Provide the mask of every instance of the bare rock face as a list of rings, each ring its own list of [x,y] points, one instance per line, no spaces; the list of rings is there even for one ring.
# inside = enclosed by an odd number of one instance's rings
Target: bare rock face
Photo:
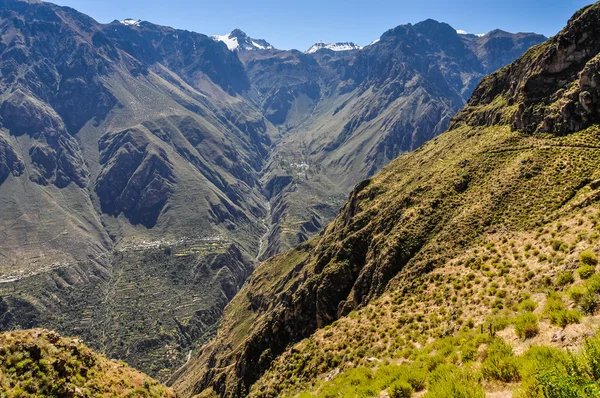
[[[24,171],[24,165],[8,142],[0,135],[0,185],[11,175],[18,176],[22,175]]]
[[[2,104],[0,108],[0,112],[3,127],[9,129],[12,135],[18,136],[26,134],[32,137],[36,138],[48,132],[65,130],[65,126],[60,117],[51,107],[36,99],[30,95],[25,94],[22,90],[17,90],[10,95]]]
[[[35,170],[30,176],[31,180],[41,185],[53,184],[59,187],[64,187],[73,182],[82,188],[87,184],[88,172],[77,141],[68,133],[62,119],[51,107],[18,89],[10,95],[0,108],[0,112],[3,127],[7,128],[11,135],[20,136],[26,134],[38,141],[28,150]]]
[[[131,129],[117,133],[105,135],[100,141],[101,161],[105,166],[96,183],[96,190],[104,212],[116,216],[123,212],[133,224],[141,224],[149,228],[155,225],[162,209],[173,191],[174,175],[171,165],[164,150],[149,142],[141,130]]]
[[[562,135],[577,131],[600,122],[600,76],[600,26],[597,22],[600,17],[600,6],[596,4],[583,9],[573,16],[565,29],[547,42],[530,50],[519,60],[485,79],[476,90],[468,105],[455,121],[469,120],[472,125],[490,125],[503,120],[511,125],[513,129],[529,133],[542,132]],[[474,113],[472,108],[487,104],[492,106]]]

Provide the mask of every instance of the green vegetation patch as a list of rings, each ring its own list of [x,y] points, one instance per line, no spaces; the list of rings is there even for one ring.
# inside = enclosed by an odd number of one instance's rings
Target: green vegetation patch
[[[94,352],[76,339],[64,338],[55,333],[44,330],[9,332],[0,335],[0,388],[3,397],[117,397],[175,397],[174,393],[154,380],[130,368],[123,363],[109,360],[103,356]]]

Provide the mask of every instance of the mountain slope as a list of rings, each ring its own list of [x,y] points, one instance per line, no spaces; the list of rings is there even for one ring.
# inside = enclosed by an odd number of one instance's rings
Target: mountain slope
[[[279,130],[281,137],[267,165],[263,185],[279,187],[268,192],[272,213],[272,225],[267,254],[272,255],[296,245],[324,227],[357,182],[372,175],[401,154],[415,149],[445,130],[451,119],[466,102],[480,79],[495,67],[512,61],[532,45],[544,41],[544,36],[532,34],[507,34],[494,31],[484,37],[458,35],[448,24],[428,20],[414,25],[401,25],[383,34],[379,41],[359,51],[345,52],[320,51],[313,54],[304,54],[294,51],[245,52],[240,54],[252,86],[249,97]]]
[[[189,348],[213,328],[225,306],[251,273],[263,230],[261,220],[265,213],[259,178],[270,143],[267,121],[236,93],[250,86],[243,68],[236,55],[206,36],[145,23],[124,25],[118,21],[104,26],[73,10],[43,2],[0,1],[0,21],[4,34],[0,50],[4,61],[0,79],[3,92],[0,105],[2,158],[0,196],[1,263],[2,329],[25,328],[41,325],[85,338],[108,355],[124,359],[154,376],[163,375],[185,362]]]
[[[80,336],[106,355],[121,359],[162,380],[187,361],[190,351],[206,342],[214,333],[226,304],[234,297],[258,262],[318,233],[335,216],[355,182],[375,172],[401,152],[416,147],[439,132],[462,103],[467,92],[483,72],[482,59],[495,54],[496,46],[478,56],[456,34],[448,42],[443,34],[450,27],[433,21],[394,29],[365,50],[349,52],[320,51],[311,55],[296,51],[278,51],[237,31],[234,36],[258,44],[257,51],[231,51],[222,43],[202,34],[131,20],[101,24],[72,9],[38,1],[0,0],[1,42],[0,113],[0,330],[45,327]],[[417,43],[419,52],[409,50]]]
[[[1,361],[0,382],[0,389],[9,396],[33,397],[38,396],[54,397],[77,396],[126,396],[149,397],[176,397],[173,392],[153,380],[121,363],[111,361],[89,349],[77,339],[64,338],[56,333],[45,330],[30,330],[0,334],[0,357]]]
[[[389,359],[412,347],[422,347],[432,338],[455,333],[464,325],[463,311],[474,318],[471,325],[488,328],[487,320],[505,306],[512,318],[524,294],[554,288],[562,291],[576,280],[557,277],[578,266],[577,255],[587,247],[598,251],[598,235],[587,233],[596,223],[599,169],[597,126],[577,98],[590,98],[580,92],[593,90],[593,82],[584,77],[596,72],[599,3],[578,12],[557,36],[527,52],[521,59],[482,81],[466,108],[455,118],[451,129],[415,151],[397,159],[372,178],[358,185],[335,221],[318,237],[261,265],[227,309],[215,341],[205,347],[174,379],[174,386],[186,396],[210,389],[222,396],[244,396],[261,377],[252,395],[273,396],[303,380],[313,383],[343,363],[350,367],[367,363],[367,354]],[[551,311],[564,311],[567,295],[550,296],[539,304],[553,301],[556,305],[543,311],[548,323],[564,326],[582,317],[576,310],[560,322]],[[472,283],[487,285],[497,301],[491,302],[471,284],[465,291],[464,272],[473,272]],[[571,113],[552,114],[556,97],[574,100]],[[443,319],[419,325],[436,306]],[[379,314],[392,311],[391,323],[379,323]],[[544,129],[543,116],[551,116],[556,129]],[[429,21],[420,27],[431,34],[439,33]],[[377,339],[390,334],[390,346],[380,346]],[[534,245],[516,249],[515,242],[531,240]],[[291,347],[295,343],[330,324],[311,339]],[[361,344],[365,345],[362,355],[347,357]],[[418,319],[418,323],[399,319],[399,314]],[[537,259],[529,259],[535,247]],[[272,362],[289,348],[280,361]],[[572,224],[583,226],[571,232]],[[592,316],[590,328],[597,330]],[[441,311],[450,305],[455,311]],[[532,127],[535,120],[540,132]]]

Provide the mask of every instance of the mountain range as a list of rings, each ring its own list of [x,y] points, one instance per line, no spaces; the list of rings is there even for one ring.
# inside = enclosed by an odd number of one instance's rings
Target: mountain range
[[[450,121],[465,104],[483,77],[514,60],[545,37],[529,33],[512,34],[497,30],[482,36],[459,34],[447,24],[431,20],[390,28],[374,44],[350,51],[281,51],[236,29],[229,35],[214,37],[131,19],[102,24],[72,9],[38,1],[0,0],[1,56],[0,87],[0,329],[5,330],[43,327],[82,337],[105,355],[122,360],[158,379],[165,380],[214,335],[226,305],[246,286],[240,302],[265,274],[278,282],[277,293],[289,284],[308,295],[296,318],[305,322],[314,285],[281,279],[286,273],[269,275],[282,256],[262,264],[249,284],[245,283],[261,261],[301,244],[286,255],[298,273],[305,269],[304,258],[319,259],[313,246],[323,247],[323,259],[308,262],[321,272],[334,255],[318,241],[347,240],[335,227],[345,230],[357,209],[351,210],[366,186],[359,181],[373,176],[401,154],[417,149],[450,127]],[[356,279],[368,241],[356,238],[361,246],[345,251],[350,269],[340,267],[335,271],[351,275],[322,303],[326,311],[274,346],[274,355],[286,342],[298,340],[337,317],[336,309]],[[579,115],[578,124],[572,126],[559,116],[550,117],[536,106],[535,89],[514,125],[533,131],[536,121],[549,119],[566,132],[589,123],[578,104],[569,105],[567,115]],[[490,94],[478,89],[469,105],[483,110],[456,117],[493,124],[505,119],[488,97],[519,82],[511,76],[494,84]],[[225,382],[206,376],[203,386],[214,385],[246,391],[270,362],[266,360],[246,373],[242,369],[236,377],[244,382]],[[367,282],[346,308],[352,308],[383,291],[395,269],[363,277],[381,279],[374,288]],[[410,174],[399,166],[398,176],[421,179],[429,160],[417,157]],[[261,293],[250,297],[253,312],[271,307]],[[245,362],[235,366],[253,366],[257,359],[250,347]],[[185,369],[178,383],[199,384]],[[289,315],[287,308],[273,312],[273,323]],[[270,333],[263,338],[248,342],[261,348]],[[335,219],[320,237],[309,241]],[[366,190],[377,198],[377,188]]]
[[[376,174],[357,185],[337,217],[318,236],[262,263],[227,307],[215,340],[202,347],[170,381],[185,396],[257,397],[298,396],[484,397],[489,396],[548,397],[588,397],[600,394],[600,376],[593,369],[598,357],[598,310],[600,302],[600,277],[598,273],[600,173],[598,103],[600,2],[578,11],[558,35],[527,51],[520,59],[484,78],[462,110],[452,120],[447,131],[409,153],[400,156]],[[436,33],[439,26],[430,20],[418,29]],[[410,27],[395,28],[405,35]],[[381,38],[386,45],[389,32]]]

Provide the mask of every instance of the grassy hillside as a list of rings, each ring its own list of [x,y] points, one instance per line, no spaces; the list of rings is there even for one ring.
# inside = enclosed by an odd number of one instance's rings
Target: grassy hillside
[[[120,362],[111,361],[87,348],[79,339],[63,338],[54,332],[36,329],[27,331],[9,332],[0,334],[0,390],[3,397],[11,398],[24,397],[145,397],[152,398],[176,396],[171,390],[152,379]]]
[[[418,368],[423,387],[413,386],[416,390],[436,388],[436,369],[442,364],[469,366],[469,373],[475,374],[474,384],[484,391],[497,393],[518,391],[561,369],[554,363],[537,357],[538,349],[563,359],[568,351],[578,351],[585,343],[586,338],[595,336],[600,325],[600,319],[596,314],[600,276],[597,272],[597,255],[600,251],[600,205],[591,205],[537,228],[506,232],[485,232],[481,241],[435,270],[418,278],[407,288],[400,280],[378,299],[342,318],[288,349],[252,388],[252,396],[269,396],[290,395],[303,390],[317,396],[327,396],[327,391],[341,389],[348,377],[355,377],[356,368],[376,373],[359,384],[350,384],[354,390],[379,388],[378,393],[391,387],[395,379],[387,379],[378,373],[398,368],[397,380],[406,377],[404,367]],[[514,362],[513,373],[507,377],[487,372],[488,347],[492,344],[507,344],[511,349],[505,360]]]
[[[381,380],[368,372],[411,373],[424,367],[422,387],[430,396],[443,396],[447,385],[473,385],[466,396],[480,396],[485,392],[503,394],[538,383],[544,377],[550,388],[594,388],[597,378],[589,358],[598,343],[591,339],[581,358],[554,361],[558,366],[547,371],[537,367],[565,355],[564,351],[527,348],[536,345],[579,349],[597,330],[596,306],[598,302],[596,268],[598,245],[598,200],[600,196],[600,129],[578,100],[596,96],[594,80],[580,79],[584,72],[595,76],[599,3],[578,13],[558,36],[526,53],[522,59],[484,80],[448,131],[412,153],[401,156],[373,178],[358,185],[335,221],[318,237],[296,249],[262,264],[227,309],[217,339],[205,348],[174,378],[174,386],[186,396],[208,391],[225,396],[293,394],[302,390],[317,393],[343,387],[358,371],[362,380]],[[573,131],[522,130],[516,122],[529,113],[545,115],[546,97],[531,94],[540,81],[546,82],[545,90],[569,97],[581,118]],[[391,385],[382,381],[362,396],[376,396]],[[412,368],[406,371],[382,368],[385,364]],[[583,392],[564,395],[552,391],[545,396],[585,396]],[[353,397],[357,391],[338,390]],[[565,368],[574,379],[565,381]]]

